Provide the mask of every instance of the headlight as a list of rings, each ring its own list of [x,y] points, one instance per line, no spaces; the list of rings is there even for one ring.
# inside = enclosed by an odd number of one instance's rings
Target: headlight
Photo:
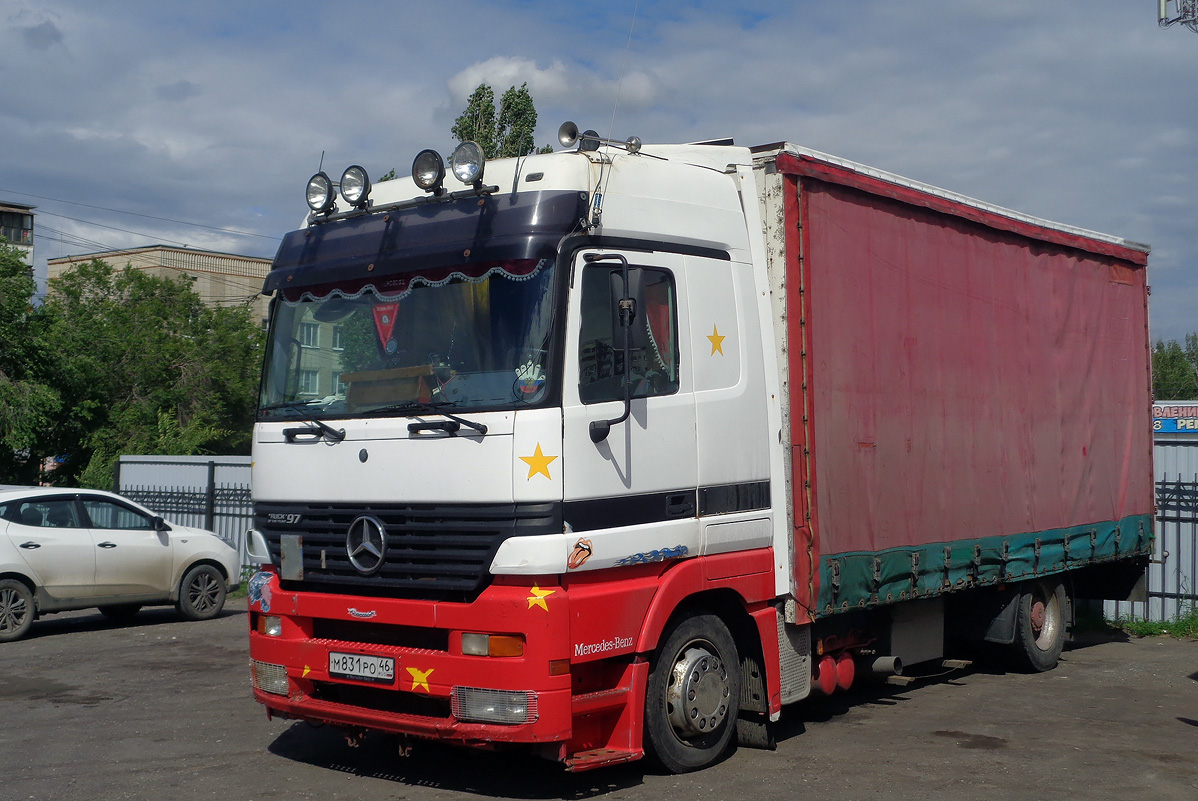
[[[371,188],[371,184],[366,172],[362,167],[355,165],[346,169],[342,175],[340,183],[340,193],[342,197],[349,205],[359,208],[365,208],[368,204],[368,199]]]
[[[427,149],[420,152],[414,160],[412,170],[412,177],[414,181],[421,189],[438,194],[445,175],[445,166],[442,157],[435,150]]]
[[[524,640],[522,636],[514,635],[490,635],[479,633],[463,633],[461,642],[462,652],[465,655],[499,657],[521,656],[523,654]]]
[[[451,170],[460,181],[467,184],[476,184],[482,181],[484,171],[485,159],[480,146],[472,141],[466,141],[458,145],[451,156],[450,163]]]
[[[327,174],[319,172],[308,180],[306,195],[308,204],[311,210],[318,213],[322,213],[332,209],[334,202],[334,194],[333,185]]]

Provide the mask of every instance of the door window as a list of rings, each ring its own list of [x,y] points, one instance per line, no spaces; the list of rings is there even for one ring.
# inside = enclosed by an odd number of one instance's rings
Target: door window
[[[84,498],[83,503],[91,522],[91,529],[149,530],[153,528],[151,519],[142,513],[116,503],[107,500],[94,498]]]
[[[620,285],[620,267],[590,266],[583,271],[581,297],[581,327],[579,361],[579,396],[585,404],[624,399],[623,335],[611,287]],[[643,267],[632,267],[641,272],[643,292],[632,324],[634,330],[630,369],[633,398],[674,394],[679,389],[679,365],[676,290],[672,274],[666,270]]]
[[[60,499],[17,502],[7,505],[3,514],[4,518],[30,527],[61,528],[81,528],[73,499]]]

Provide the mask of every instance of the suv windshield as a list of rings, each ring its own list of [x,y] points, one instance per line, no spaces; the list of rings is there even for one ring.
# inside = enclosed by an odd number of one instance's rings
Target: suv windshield
[[[549,350],[552,331],[552,260],[544,259],[461,265],[380,277],[376,280],[280,290],[268,334],[267,357],[259,403],[259,419],[294,419],[299,416],[341,417],[401,414],[424,403],[447,409],[478,410],[510,409],[544,402],[548,391]]]

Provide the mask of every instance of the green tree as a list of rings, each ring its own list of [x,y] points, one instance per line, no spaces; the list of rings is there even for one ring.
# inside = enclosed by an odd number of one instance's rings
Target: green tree
[[[550,146],[537,149],[533,138],[538,118],[534,102],[524,82],[519,89],[512,86],[501,95],[498,114],[495,107],[494,92],[488,84],[482,83],[473,92],[467,102],[467,107],[454,123],[450,133],[460,142],[470,140],[479,144],[488,159],[553,152]]]
[[[460,142],[473,141],[480,146],[486,158],[494,158],[497,152],[496,143],[496,114],[494,102],[494,92],[488,84],[482,82],[468,98],[466,109],[456,120],[451,130],[452,135]]]
[[[1153,389],[1155,400],[1186,400],[1198,398],[1198,333],[1189,333],[1184,336],[1184,346],[1173,340],[1166,342],[1160,339],[1153,348],[1152,357]]]
[[[39,379],[55,388],[63,401],[51,427],[38,436],[41,453],[56,455],[62,462],[50,478],[55,484],[84,483],[88,486],[110,487],[112,463],[123,453],[193,454],[246,452],[249,446],[263,337],[248,304],[230,308],[206,307],[186,282],[127,268],[117,272],[101,261],[91,261],[56,278],[40,311]]]
[[[36,480],[38,467],[33,451],[39,432],[49,427],[60,406],[59,394],[50,386],[36,379],[32,368],[37,363],[38,318],[31,302],[37,285],[19,250],[9,247],[0,238],[0,483],[32,483]]]

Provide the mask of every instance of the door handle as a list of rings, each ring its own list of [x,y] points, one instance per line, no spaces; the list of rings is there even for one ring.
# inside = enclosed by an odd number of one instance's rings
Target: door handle
[[[98,547],[102,548],[109,549],[117,547],[115,543],[107,541],[98,544]]]
[[[30,550],[40,548],[41,546],[38,542],[29,541],[28,542],[22,543],[19,547]]]

